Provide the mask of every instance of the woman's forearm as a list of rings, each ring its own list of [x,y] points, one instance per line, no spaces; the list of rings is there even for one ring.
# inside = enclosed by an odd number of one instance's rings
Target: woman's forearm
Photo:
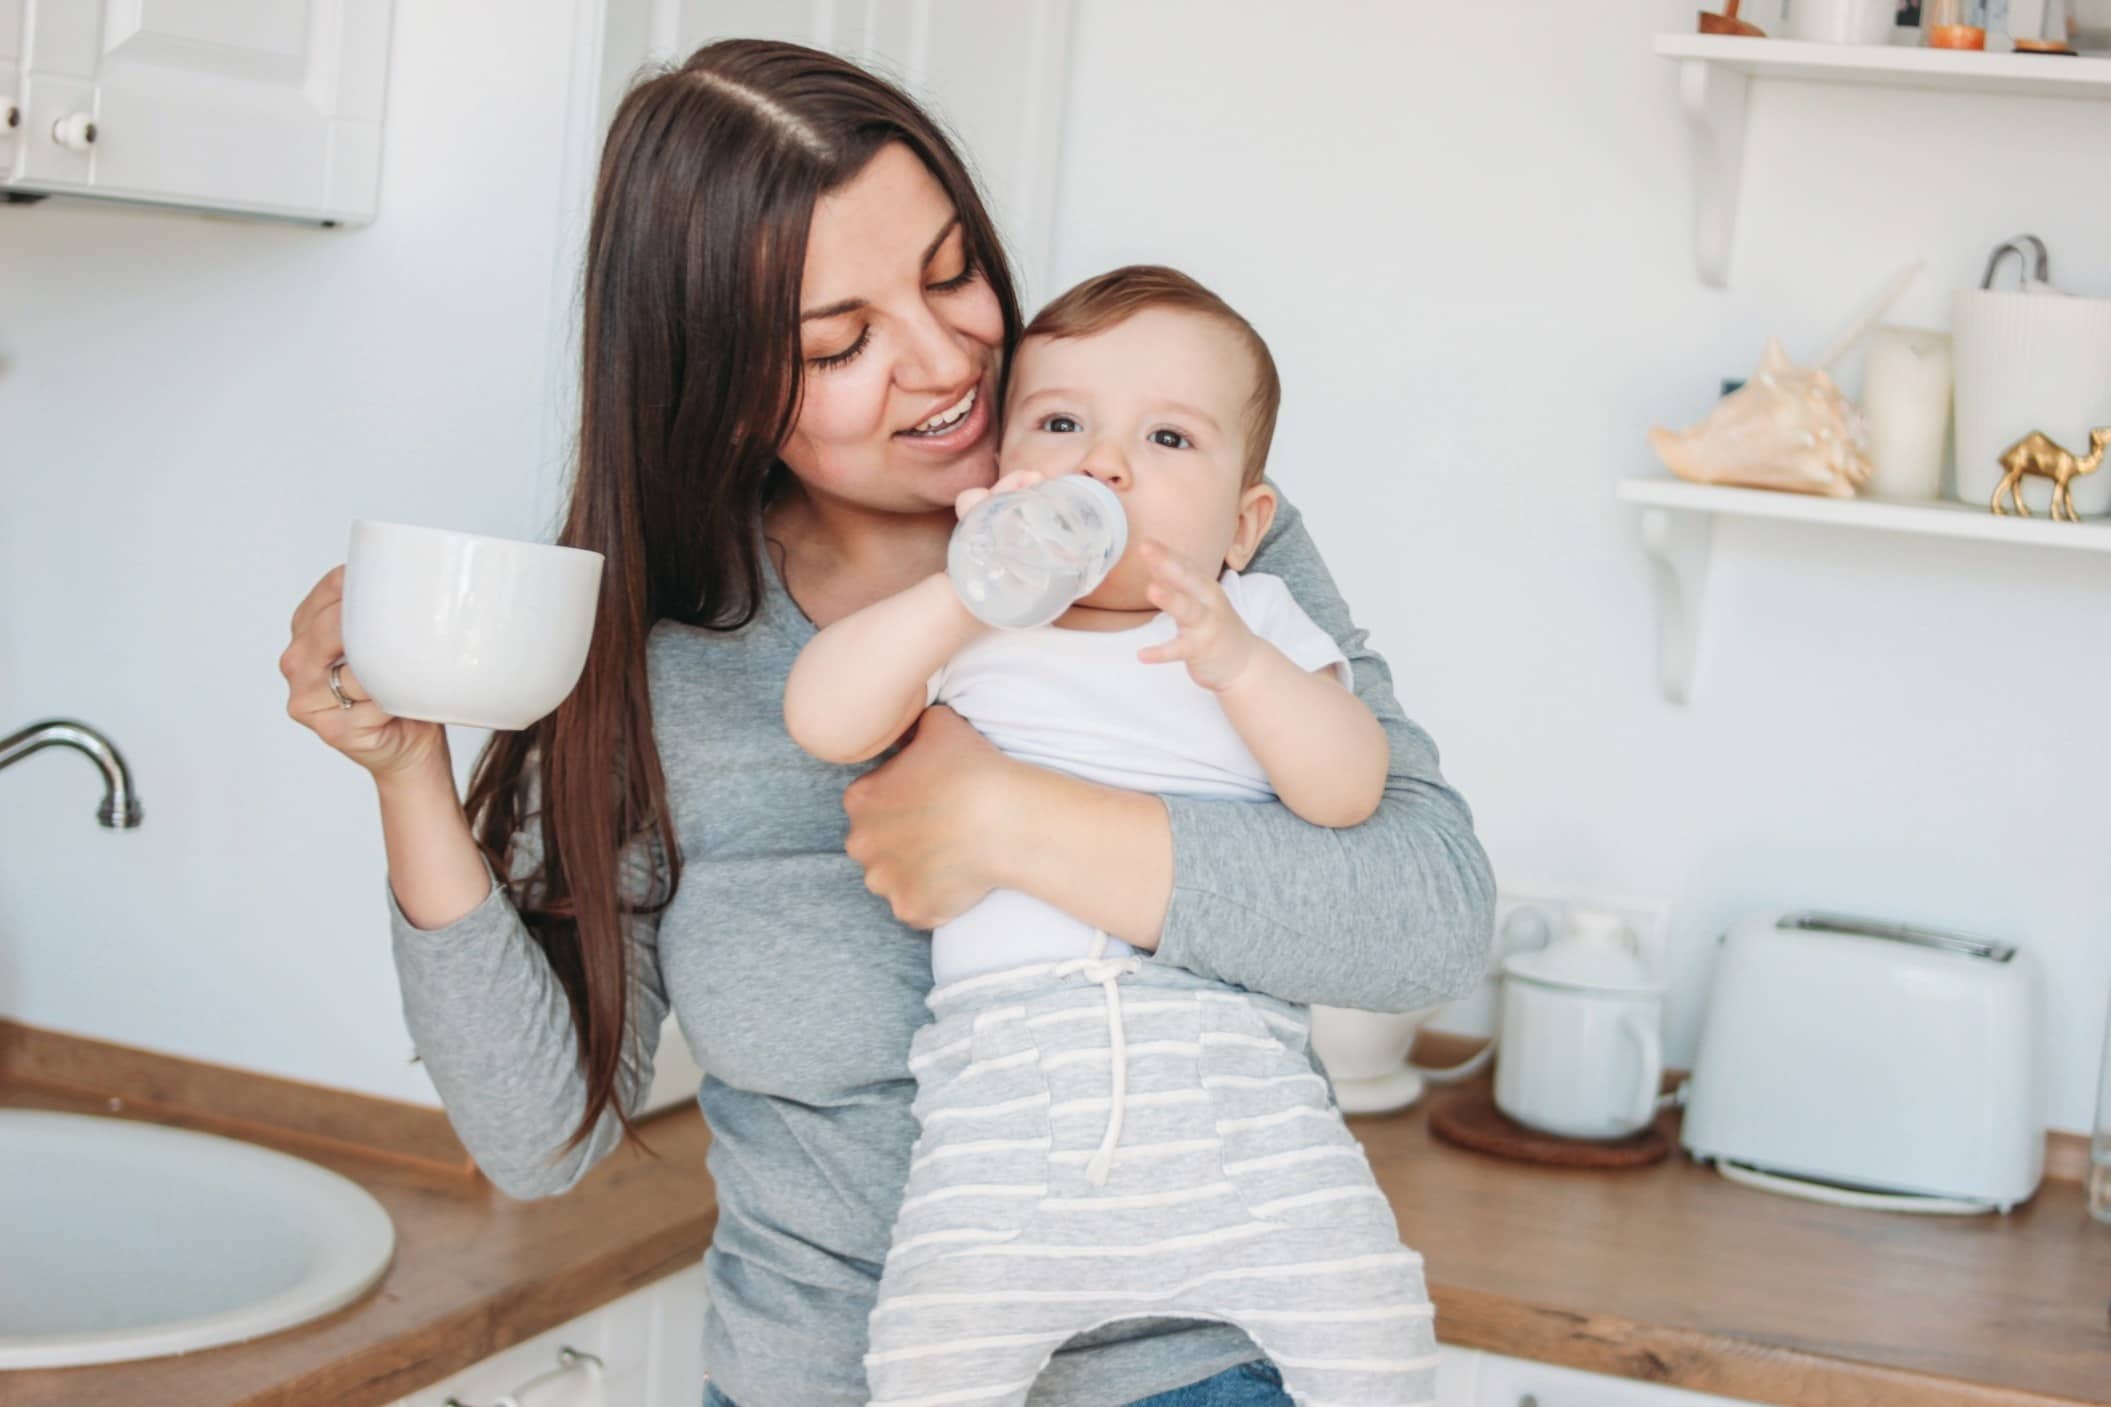
[[[1000,885],[1032,895],[1141,950],[1156,950],[1172,886],[1173,853],[1170,824],[1164,803],[1154,794],[1105,786],[1044,768],[1018,763],[1008,772],[1004,798],[994,808]]]
[[[389,880],[399,908],[412,924],[427,931],[446,928],[481,905],[492,891],[492,881],[457,794],[447,749],[435,753],[435,764],[410,774],[376,778]]]

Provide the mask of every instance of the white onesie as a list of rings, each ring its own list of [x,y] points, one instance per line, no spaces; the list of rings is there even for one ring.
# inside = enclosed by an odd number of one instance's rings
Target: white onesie
[[[1193,682],[1183,662],[1144,663],[1137,651],[1175,638],[1178,624],[1162,611],[1146,624],[1113,633],[1056,628],[992,631],[966,645],[929,679],[926,702],[946,704],[1011,757],[1126,790],[1262,802],[1276,797],[1262,767],[1232,726],[1214,694]],[[1000,889],[934,932],[932,954],[934,987],[978,973],[1092,954],[1098,930],[1024,892]],[[1334,639],[1307,616],[1278,576],[1225,569],[1218,580],[1231,604],[1255,635],[1307,671],[1330,666],[1344,687],[1354,687],[1350,665]],[[1103,955],[1112,958],[1137,951],[1110,936]]]

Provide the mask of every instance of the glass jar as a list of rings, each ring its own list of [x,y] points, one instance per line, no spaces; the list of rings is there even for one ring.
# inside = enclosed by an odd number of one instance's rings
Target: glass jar
[[[1983,49],[1985,42],[1985,8],[1983,0],[1922,0],[1920,24],[1927,46],[1954,49]]]

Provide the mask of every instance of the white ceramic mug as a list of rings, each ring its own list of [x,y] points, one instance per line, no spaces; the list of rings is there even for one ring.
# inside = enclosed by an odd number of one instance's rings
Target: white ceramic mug
[[[1504,983],[1500,1048],[1496,1058],[1495,1101],[1502,1113],[1522,1125],[1557,1136],[1584,1139],[1613,1139],[1638,1132],[1654,1119],[1662,1071],[1661,994],[1604,992],[1534,981],[1511,970]]]
[[[601,553],[425,527],[360,519],[352,527],[345,569],[342,621],[345,656],[358,680],[385,712],[399,717],[501,730],[523,729],[553,711],[578,683],[590,643],[603,564]]]
[[[1787,17],[1789,37],[1800,41],[1839,44],[1879,44],[1888,42],[1896,25],[1897,0],[1790,0]]]

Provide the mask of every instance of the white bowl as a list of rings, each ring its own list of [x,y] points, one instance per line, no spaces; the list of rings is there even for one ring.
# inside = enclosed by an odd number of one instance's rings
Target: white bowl
[[[523,729],[554,710],[576,685],[588,654],[604,558],[600,552],[362,519],[353,524],[346,563],[342,617],[345,656],[358,680],[385,712],[399,717],[501,730]]]

